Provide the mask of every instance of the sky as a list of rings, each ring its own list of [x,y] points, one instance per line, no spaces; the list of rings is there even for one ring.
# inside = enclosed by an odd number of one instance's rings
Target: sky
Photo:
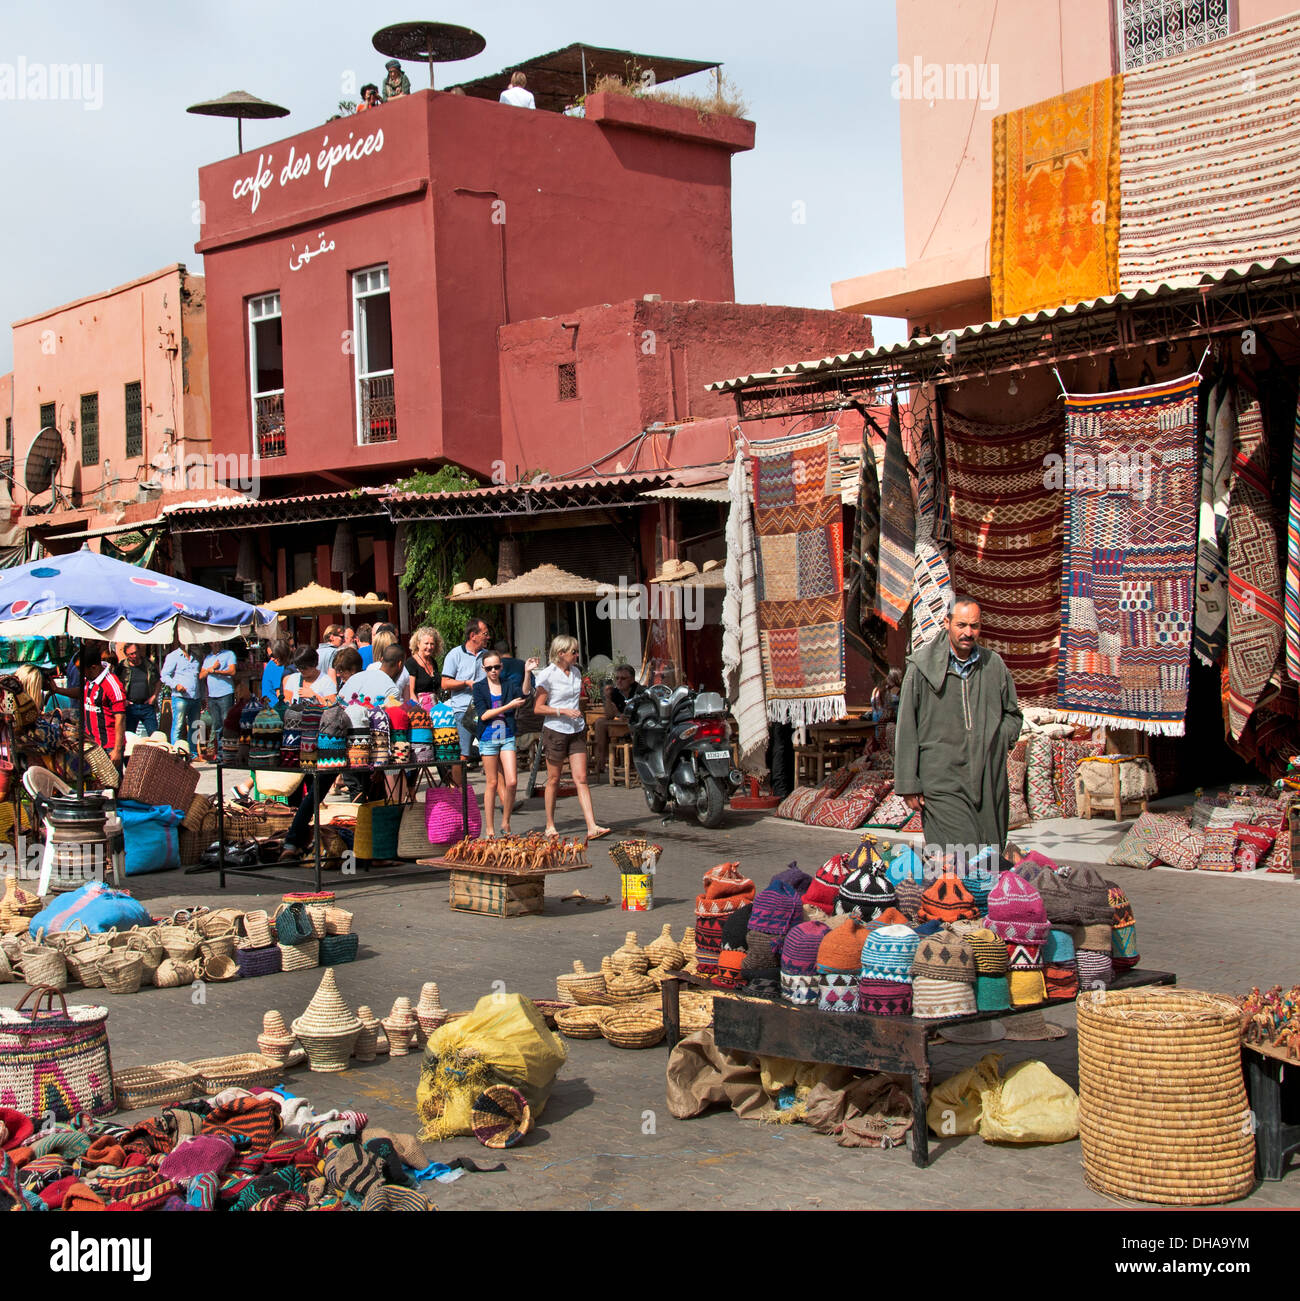
[[[235,122],[189,115],[186,106],[240,89],[290,108],[291,117],[243,126],[246,152],[323,122],[364,81],[382,81],[384,59],[370,45],[377,27],[414,17],[331,0],[306,5],[234,0],[186,5],[65,0],[57,6],[8,8],[0,24],[0,139],[7,199],[0,207],[0,294],[5,324],[178,262],[200,273],[203,259],[194,252],[198,167],[235,152]],[[554,0],[527,4],[509,0],[447,0],[426,15],[477,29],[488,41],[483,54],[436,70],[440,87],[488,73],[576,41],[663,56],[716,60],[742,93],[757,129],[755,150],[733,158],[733,240],[736,301],[831,308],[831,282],[904,263],[898,105],[889,92],[897,42],[892,0],[824,0],[795,6],[788,0],[663,0],[642,4]],[[86,68],[79,100],[18,100],[9,89],[24,65],[78,64]],[[903,321],[876,319],[877,343],[904,338]],[[12,339],[6,327],[0,340],[0,374],[12,366]],[[407,66],[414,90],[427,84],[423,67]]]

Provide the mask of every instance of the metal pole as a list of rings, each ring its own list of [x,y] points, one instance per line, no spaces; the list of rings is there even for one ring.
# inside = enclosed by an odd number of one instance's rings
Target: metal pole
[[[243,150],[242,141],[242,117],[237,117],[237,127],[238,153],[242,154]]]
[[[78,721],[78,751],[77,797],[79,802],[84,799],[85,789],[85,691],[86,687],[84,657],[83,651],[84,643],[81,639],[77,639],[77,648],[74,656],[78,669],[77,713]]]
[[[585,62],[585,47],[580,47],[580,51],[582,74],[583,92],[584,100],[588,92],[586,63]]]

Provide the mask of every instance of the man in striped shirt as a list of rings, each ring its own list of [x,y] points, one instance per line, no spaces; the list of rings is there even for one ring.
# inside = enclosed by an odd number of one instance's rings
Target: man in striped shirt
[[[85,730],[88,738],[108,752],[114,763],[120,767],[123,758],[126,733],[125,721],[126,699],[122,684],[113,671],[110,648],[98,643],[86,643],[83,649]]]

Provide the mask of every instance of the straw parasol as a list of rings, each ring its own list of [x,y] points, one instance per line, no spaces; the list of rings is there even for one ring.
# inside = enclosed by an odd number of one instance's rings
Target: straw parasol
[[[242,121],[246,119],[264,119],[288,116],[290,109],[261,99],[245,91],[235,91],[214,100],[200,103],[186,108],[188,113],[209,116],[234,117],[237,121],[238,152],[242,154]]]
[[[398,59],[427,61],[429,70],[430,88],[434,86],[434,63],[458,61],[470,58],[481,52],[486,46],[486,39],[474,30],[448,23],[424,21],[395,24],[380,30],[372,38],[373,47],[380,53]]]
[[[332,590],[314,582],[293,593],[265,603],[264,607],[282,615],[300,615],[304,616],[342,611],[346,602],[350,613],[386,611],[390,603],[380,599],[372,592],[364,596]]]
[[[459,583],[449,599],[458,603],[473,602],[504,604],[549,600],[581,602],[599,600],[604,597],[617,594],[618,589],[610,585],[576,575],[549,564],[544,564],[506,582],[484,586],[470,591],[459,590],[465,585]]]

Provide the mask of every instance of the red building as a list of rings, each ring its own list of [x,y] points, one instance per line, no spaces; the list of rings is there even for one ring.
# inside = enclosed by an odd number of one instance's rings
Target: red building
[[[753,123],[625,96],[589,95],[584,118],[521,110],[482,99],[425,91],[364,115],[341,119],[201,169],[202,236],[195,247],[206,259],[214,453],[252,456],[261,476],[282,479],[270,492],[383,480],[413,462],[455,461],[486,477],[503,454],[496,330],[504,324],[655,293],[666,299],[732,299],[730,155],[753,147]]]

